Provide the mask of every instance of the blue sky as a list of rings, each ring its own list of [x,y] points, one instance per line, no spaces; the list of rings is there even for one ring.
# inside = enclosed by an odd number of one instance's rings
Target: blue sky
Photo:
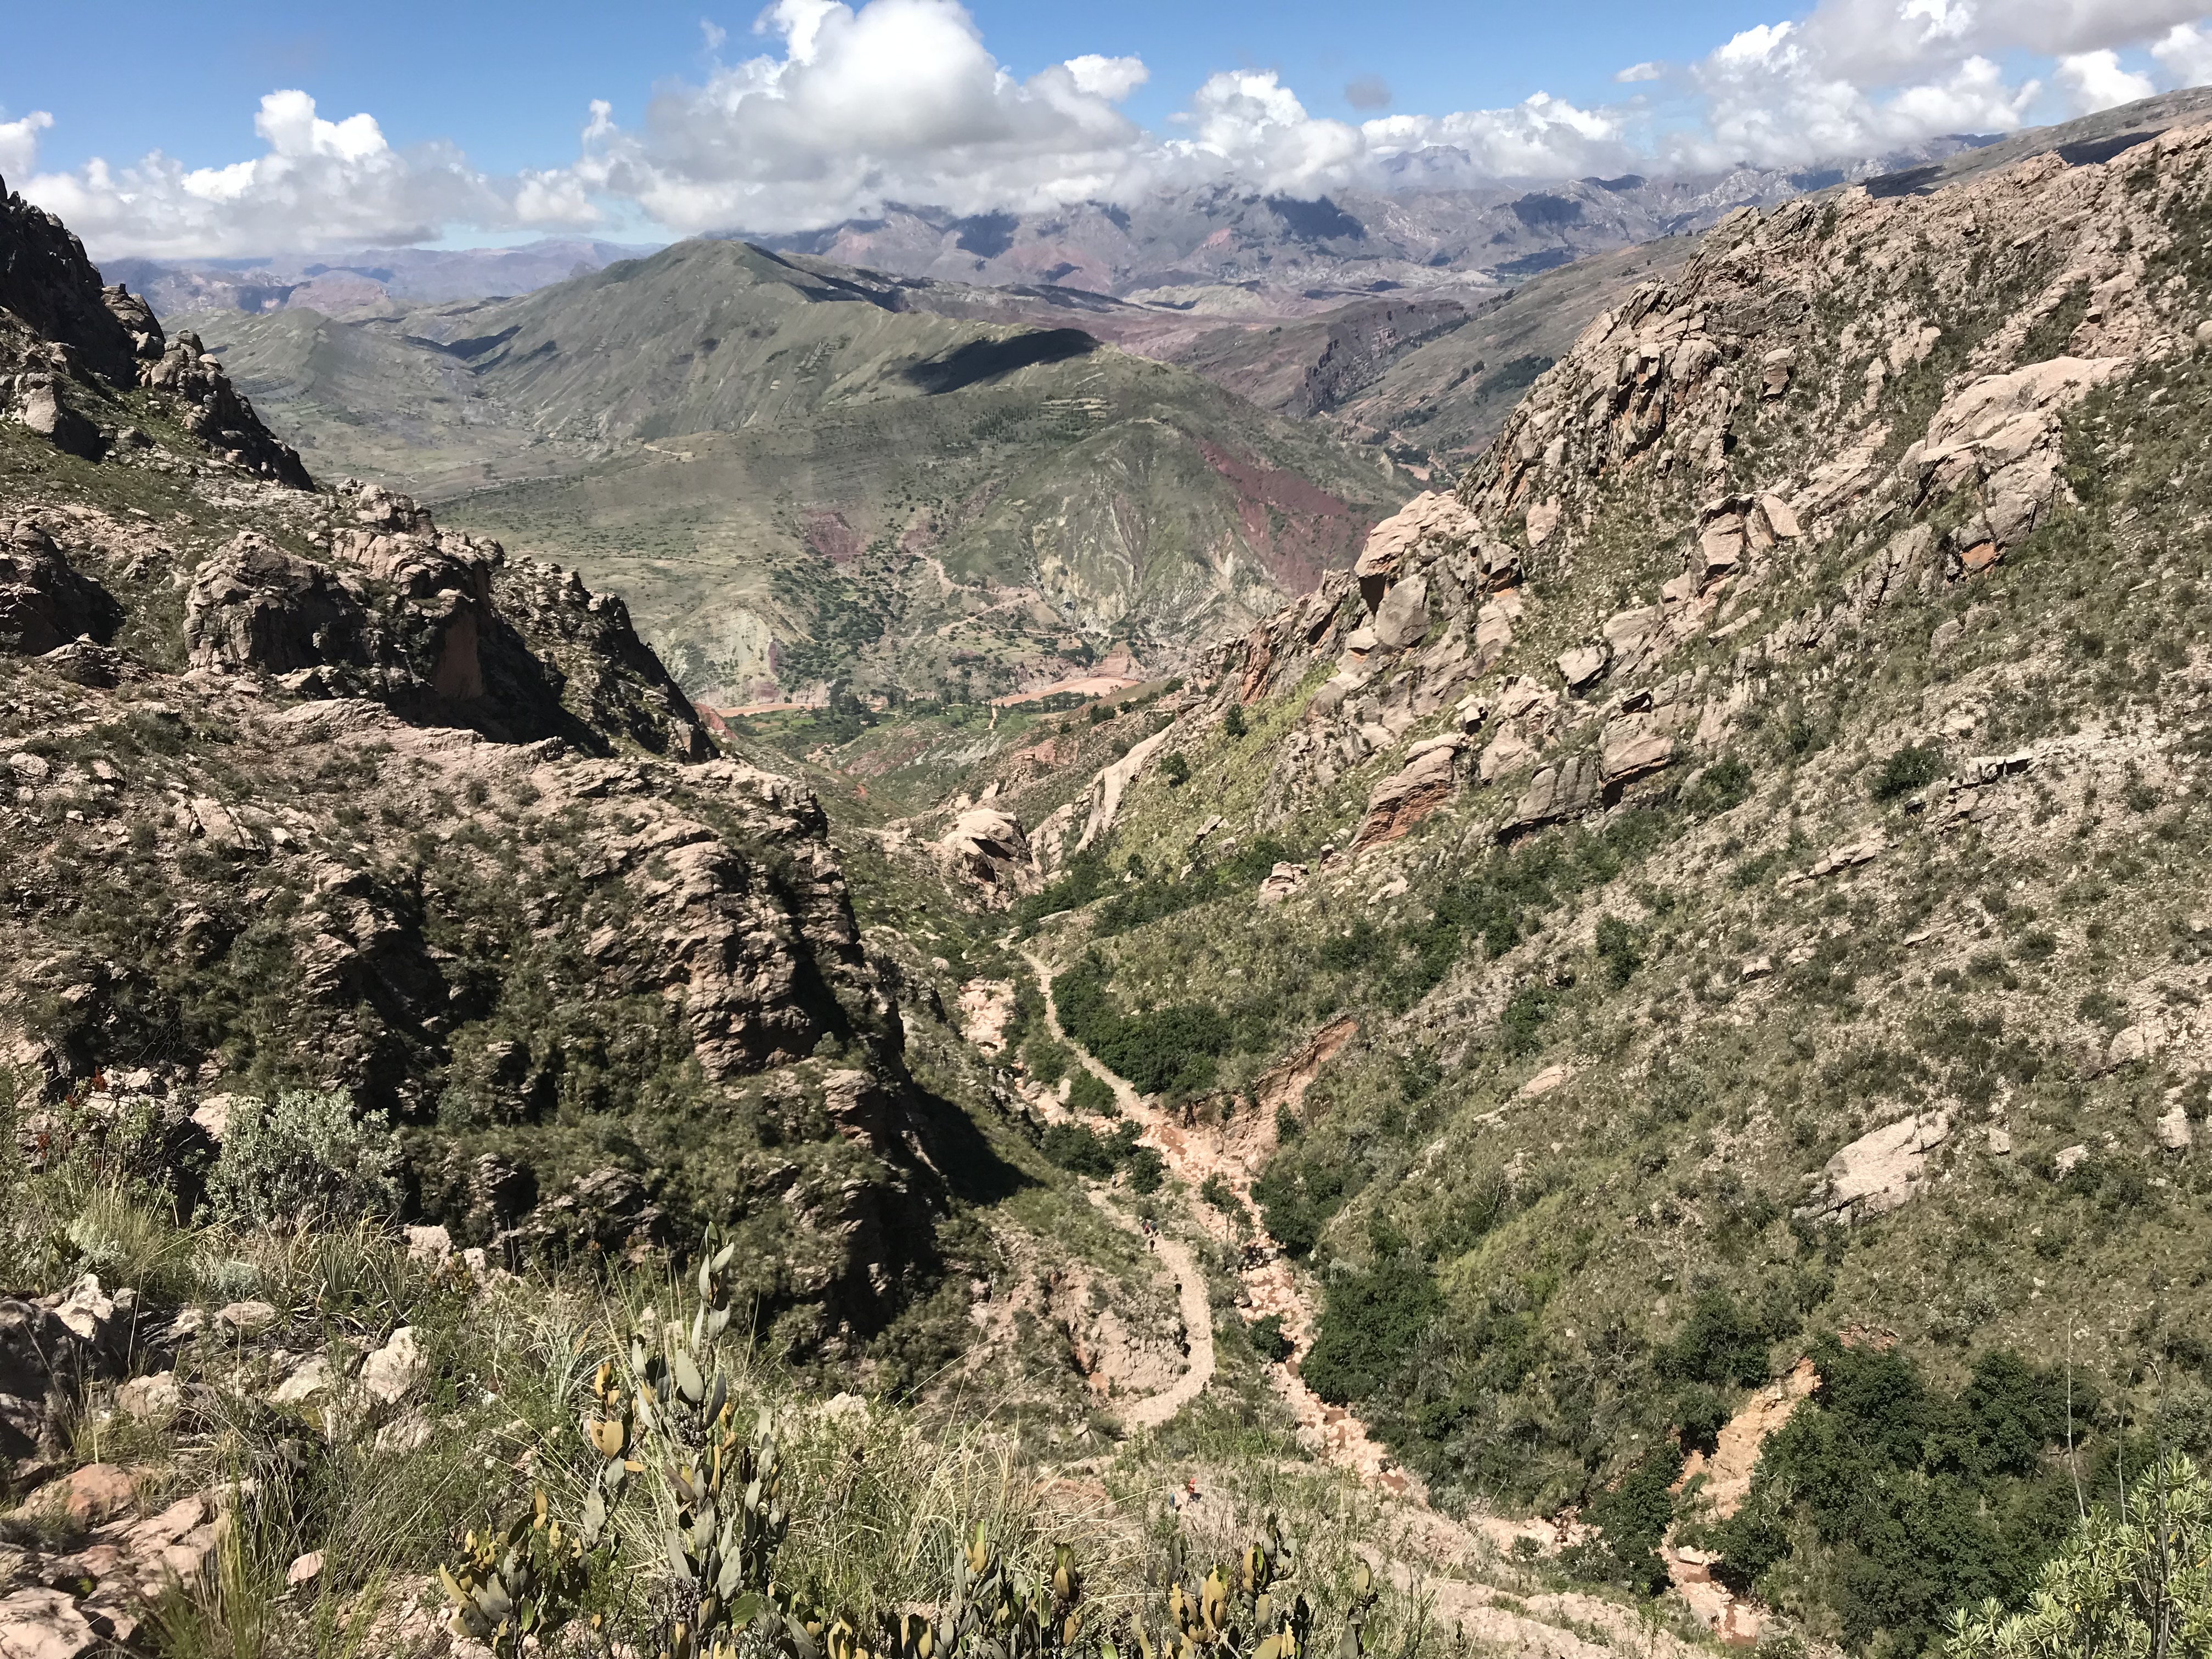
[[[651,240],[711,228],[785,229],[867,212],[884,200],[933,201],[964,211],[1133,194],[1218,179],[1305,196],[1373,183],[1389,155],[1434,143],[1465,150],[1480,172],[1531,179],[1622,168],[1688,171],[1879,154],[1944,131],[2003,131],[2212,78],[2211,0],[1557,0],[1548,6],[1407,0],[1395,6],[1109,0],[1085,8],[988,0],[781,0],[767,12],[692,3],[263,3],[106,0],[98,8],[9,0],[0,70],[0,173],[80,228],[96,253],[240,254],[411,240],[487,240],[580,232]]]
[[[228,164],[253,149],[252,117],[259,96],[281,86],[307,88],[328,115],[372,112],[395,145],[451,138],[480,166],[503,172],[567,158],[594,97],[635,114],[656,82],[705,70],[702,21],[715,21],[744,46],[756,7],[544,0],[527,5],[389,0],[373,5],[198,0],[181,29],[173,0],[104,0],[99,9],[9,0],[9,46],[0,58],[0,112],[50,111],[57,121],[41,151],[41,165],[76,167],[100,154],[117,160],[161,148],[192,167]],[[1741,30],[1789,14],[1757,0],[1600,0],[1539,6],[1416,0],[1384,9],[1367,4],[1142,0],[1094,7],[979,0],[968,7],[995,56],[1019,76],[1084,52],[1142,57],[1153,75],[1127,106],[1145,125],[1163,125],[1209,73],[1226,68],[1278,68],[1315,112],[1358,119],[1342,88],[1360,76],[1379,76],[1401,109],[1493,108],[1543,90],[1579,103],[1600,100],[1617,70],[1644,60],[1695,58]]]

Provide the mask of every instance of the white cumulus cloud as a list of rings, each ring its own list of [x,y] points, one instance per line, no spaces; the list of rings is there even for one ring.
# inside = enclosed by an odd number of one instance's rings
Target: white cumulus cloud
[[[2212,82],[2212,35],[2197,24],[2177,24],[2149,48],[2153,57],[2175,85],[2193,86]]]
[[[28,173],[35,164],[39,132],[52,125],[52,118],[48,112],[36,111],[12,121],[0,121],[0,180]]]
[[[1159,133],[1142,130],[1121,108],[1150,74],[1140,58],[1085,53],[1020,76],[996,58],[960,0],[775,0],[755,22],[752,55],[726,59],[732,37],[703,17],[704,71],[663,83],[634,117],[593,100],[575,156],[501,178],[480,173],[450,144],[396,150],[369,112],[325,120],[304,91],[269,94],[254,120],[261,152],[227,166],[189,169],[159,151],[123,166],[96,159],[70,171],[35,171],[46,113],[0,121],[0,173],[76,227],[97,254],[237,255],[430,240],[458,229],[568,228],[647,219],[671,232],[805,229],[909,204],[967,212],[1040,210],[1088,198],[1128,203],[1156,188],[1218,182],[1302,197],[1391,183],[1407,155],[1435,147],[1465,152],[1450,174],[1535,182],[1609,171],[1723,170],[1739,164],[1793,167],[1884,155],[1948,134],[2008,132],[2067,102],[2083,112],[2212,77],[2212,0],[1796,0],[1810,9],[1747,27],[1690,64],[1638,63],[1616,72],[1620,100],[1589,108],[1539,92],[1504,109],[1388,113],[1389,88],[1368,75],[1343,89],[1362,122],[1316,115],[1277,71],[1248,69],[1211,74]]]
[[[2152,95],[2156,88],[2148,76],[2124,70],[2114,51],[2105,49],[2065,56],[2058,61],[2057,76],[2068,88],[2075,112],[2084,115]]]
[[[619,126],[606,106],[596,106],[575,174],[590,190],[635,200],[659,223],[684,233],[739,225],[763,230],[793,228],[881,210],[886,202],[929,203],[963,211],[1030,207],[1114,193],[1137,158],[1143,135],[1115,106],[1146,78],[1139,59],[1085,55],[1018,80],[992,58],[969,15],[952,0],[875,0],[857,10],[836,0],[776,0],[756,27],[782,48],[715,69],[701,85],[669,85],[651,100],[637,128]]]
[[[98,157],[73,172],[35,173],[21,183],[22,194],[69,222],[98,258],[236,256],[434,240],[452,227],[574,226],[592,222],[595,210],[564,172],[497,183],[471,169],[458,151],[441,144],[404,154],[390,146],[374,117],[362,112],[335,122],[323,118],[306,92],[283,89],[264,96],[253,123],[263,153],[228,166],[191,169],[158,151],[120,167]]]

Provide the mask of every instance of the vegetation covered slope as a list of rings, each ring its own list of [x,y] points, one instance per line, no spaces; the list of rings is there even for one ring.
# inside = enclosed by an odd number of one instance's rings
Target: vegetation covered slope
[[[441,528],[409,499],[359,485],[318,491],[188,334],[171,343],[138,301],[100,285],[72,237],[15,198],[0,201],[0,238],[14,281],[0,318],[13,414],[0,435],[0,1091],[58,1139],[144,1127],[188,1166],[224,1135],[223,1098],[337,1091],[398,1150],[376,1170],[399,1217],[443,1221],[465,1243],[550,1253],[644,1248],[710,1220],[757,1235],[748,1268],[768,1316],[794,1310],[793,1340],[879,1329],[913,1279],[934,1272],[932,1231],[951,1189],[932,1160],[933,1107],[906,1073],[894,980],[864,946],[818,805],[802,785],[721,755],[621,605],[557,568]]]
[[[693,242],[509,301],[343,324],[306,312],[210,315],[201,325],[242,383],[300,433],[308,459],[325,471],[367,471],[444,501],[469,524],[556,550],[624,594],[684,683],[708,702],[750,702],[848,678],[867,691],[981,694],[1079,669],[1118,640],[1146,653],[1178,654],[1210,633],[1243,625],[1353,555],[1366,527],[1403,499],[1407,487],[1387,461],[1261,412],[1189,372],[1126,356],[1074,326],[1033,327],[972,319],[957,295],[733,243]]]
[[[1659,1447],[1689,1448],[1827,1334],[1899,1357],[1916,1387],[1960,1400],[1991,1353],[2021,1355],[2030,1474],[2062,1472],[2069,1374],[2085,1481],[2142,1455],[2121,1427],[2200,1443],[2208,1431],[2203,984],[2203,781],[2205,471],[2208,131],[2172,131],[2075,166],[2052,154],[1921,196],[1857,191],[1723,222],[1678,277],[1639,287],[1541,377],[1454,500],[1418,502],[1343,576],[1217,656],[1212,696],[1169,727],[1109,841],[1031,904],[1120,1022],[1151,1023],[1143,1062],[1253,1159],[1267,1228],[1320,1273],[1328,1307],[1310,1355],[1316,1384],[1358,1404],[1445,1498],[1478,1503],[1593,1504]],[[1889,1488],[1920,1506],[1837,1515],[1777,1471],[1756,1491],[1778,1529],[1717,1569],[1855,1648],[1926,1642],[2011,1497],[1945,1473],[1942,1409],[1924,1416]],[[1226,837],[1281,848],[1265,902],[1212,876]],[[2056,1543],[2054,1510],[2022,1501],[2006,1592]],[[1302,1052],[1316,1080],[1278,1114]]]

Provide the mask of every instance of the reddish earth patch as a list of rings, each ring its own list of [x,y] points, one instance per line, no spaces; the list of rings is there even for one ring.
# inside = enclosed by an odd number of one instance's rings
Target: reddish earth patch
[[[1301,476],[1283,470],[1264,467],[1200,439],[1197,445],[1208,465],[1231,483],[1237,495],[1239,518],[1251,547],[1285,592],[1300,594],[1314,588],[1325,570],[1351,564],[1373,522],[1365,515],[1355,515],[1348,505]]]
[[[839,566],[857,558],[864,546],[860,534],[847,524],[837,509],[823,508],[805,510],[801,515],[803,533],[809,549]]]

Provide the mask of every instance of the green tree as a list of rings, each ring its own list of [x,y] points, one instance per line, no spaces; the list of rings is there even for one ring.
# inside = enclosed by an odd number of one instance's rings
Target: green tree
[[[2081,1519],[2064,1547],[2045,1564],[2025,1608],[2009,1615],[1994,1598],[1951,1615],[1942,1653],[1948,1659],[2172,1659],[2212,1653],[2212,1491],[2191,1459],[2174,1453],[2139,1477],[2118,1508],[2099,1504]]]

